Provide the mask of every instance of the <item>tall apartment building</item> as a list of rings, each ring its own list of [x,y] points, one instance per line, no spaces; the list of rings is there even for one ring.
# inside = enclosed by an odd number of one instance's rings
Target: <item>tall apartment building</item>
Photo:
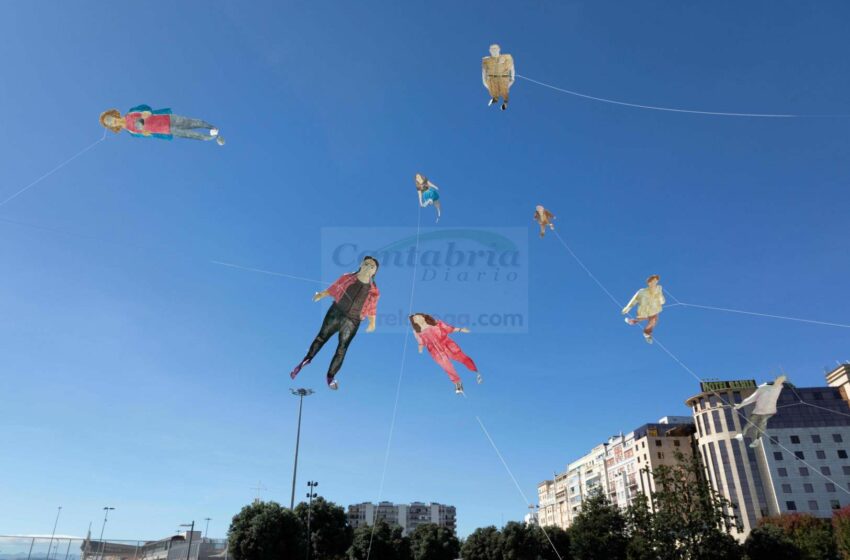
[[[555,525],[565,528],[569,527],[581,510],[582,502],[596,492],[606,493],[611,501],[627,508],[638,491],[650,495],[655,488],[654,483],[641,469],[675,462],[675,451],[680,450],[686,457],[692,453],[691,436],[694,430],[692,418],[667,416],[656,423],[644,425],[626,434],[620,434],[593,448],[588,454],[569,464],[566,471],[556,475],[554,479],[541,482],[538,486],[539,522],[544,525]]]
[[[744,539],[761,517],[791,512],[809,513],[819,517],[830,517],[834,509],[850,504],[850,408],[846,399],[850,393],[850,365],[843,365],[827,374],[828,387],[797,388],[786,382],[777,404],[777,414],[770,419],[760,446],[751,449],[748,443],[733,439],[747,423],[733,407],[755,391],[756,385],[753,380],[702,383],[701,392],[685,401],[693,412],[697,427],[697,444],[710,481],[714,489],[738,506],[737,514],[744,528],[736,536]]]
[[[456,532],[456,507],[435,503],[427,503],[415,502],[408,504],[394,504],[390,502],[380,502],[379,504],[365,503],[349,505],[347,515],[349,524],[355,529],[361,526],[374,524],[375,520],[384,521],[389,524],[401,526],[405,535],[410,535],[418,525],[433,523]]]
[[[626,435],[615,436],[609,439],[606,463],[608,483],[607,494],[610,501],[622,508],[629,507],[637,494],[642,494],[650,498],[655,491],[655,482],[651,473],[658,466],[676,464],[678,452],[685,458],[692,456],[693,434],[695,430],[693,419],[688,417],[664,417],[656,423],[644,424]]]

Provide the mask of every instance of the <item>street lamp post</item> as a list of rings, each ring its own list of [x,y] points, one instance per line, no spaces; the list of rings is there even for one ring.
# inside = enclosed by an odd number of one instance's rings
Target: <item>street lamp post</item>
[[[49,560],[52,545],[58,523],[59,516],[61,512],[62,506],[58,506],[57,515],[54,524],[49,543],[48,548],[48,555],[47,560]]]
[[[181,524],[180,527],[190,527],[188,543],[187,551],[186,560],[190,559],[191,548],[192,542],[192,538],[194,530],[194,525],[195,523],[194,520],[189,524]]]
[[[312,501],[317,495],[313,490],[318,486],[318,482],[314,481],[308,481],[309,492],[307,493],[308,501],[307,535],[307,560],[310,560],[312,547],[311,524],[311,515]]]
[[[295,487],[296,483],[298,459],[298,454],[300,442],[300,435],[301,419],[303,404],[303,398],[314,393],[315,392],[311,389],[298,388],[300,389],[290,389],[292,394],[299,397],[299,408],[295,454],[292,487],[290,509],[294,510]]]
[[[204,535],[204,539],[208,537],[208,529],[211,518],[205,518],[206,524]]]
[[[103,536],[108,516],[109,511],[114,510],[114,507],[105,506],[104,508],[105,514],[101,533],[99,538],[101,545],[101,552],[99,558],[102,560],[104,553],[105,544],[103,541]]]

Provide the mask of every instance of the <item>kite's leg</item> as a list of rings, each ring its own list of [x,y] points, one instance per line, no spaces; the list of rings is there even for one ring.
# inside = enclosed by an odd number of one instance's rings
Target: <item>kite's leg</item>
[[[359,327],[360,322],[343,316],[339,330],[338,345],[331,363],[327,375],[329,385],[342,366],[349,344],[354,337]]]
[[[448,356],[444,354],[437,356],[432,356],[437,363],[445,371],[452,382],[456,384],[460,383],[460,379],[456,372],[456,371]]]
[[[649,316],[646,327],[644,329],[644,334],[651,337],[654,329],[657,324],[658,320],[658,315],[654,315],[650,317]]]

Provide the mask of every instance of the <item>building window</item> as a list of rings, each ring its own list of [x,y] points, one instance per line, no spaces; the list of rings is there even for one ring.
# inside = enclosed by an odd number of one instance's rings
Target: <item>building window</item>
[[[811,437],[813,443],[817,444],[821,443],[821,439],[820,435],[816,434],[813,434]]]
[[[782,491],[789,494],[792,493],[792,488],[790,484],[782,484]]]
[[[780,477],[786,477],[788,476],[786,468],[778,468],[777,470],[779,478]]]
[[[794,444],[798,444],[800,443],[800,439],[799,436],[795,435],[791,435],[790,438],[791,443]]]
[[[662,441],[660,440],[655,440],[655,445],[658,447],[662,446]]]
[[[840,504],[839,500],[830,500],[830,504],[832,509],[840,509]]]
[[[798,451],[794,452],[795,456],[798,459],[803,460],[805,459],[804,454],[802,451]]]
[[[657,455],[658,459],[663,459],[664,457],[664,456],[663,452],[658,452]]]
[[[831,474],[831,469],[827,466],[822,466],[821,468],[820,466],[820,471],[823,475],[830,476]]]
[[[680,441],[678,440],[674,440],[674,446],[676,447],[680,447]]]
[[[836,488],[835,484],[831,483],[826,483],[825,486],[826,491],[831,493],[835,493],[836,492]]]
[[[775,461],[776,460],[779,461],[783,460],[783,456],[782,452],[775,452],[773,453]]]
[[[804,489],[805,493],[813,493],[814,491],[813,485],[809,483],[806,483],[802,486],[804,486]]]
[[[778,445],[778,438],[773,436],[772,436],[769,438],[772,445]]]
[[[844,466],[842,468],[844,476],[845,475],[850,475],[850,466]]]
[[[817,450],[816,453],[817,458],[820,459],[825,459],[826,457],[825,451],[821,450]]]
[[[840,434],[832,434],[833,441],[837,443],[839,443],[843,442],[842,435]]]
[[[837,453],[838,458],[844,459],[848,458],[848,456],[847,451],[842,449],[843,450],[838,450]]]
[[[799,470],[799,474],[802,476],[809,476],[809,471],[807,467],[800,467]]]
[[[786,509],[790,511],[796,511],[796,505],[794,501],[786,501]]]
[[[811,511],[817,511],[818,509],[818,504],[816,500],[809,500],[808,504]]]
[[[813,395],[815,400],[823,400],[823,394],[819,392],[814,392]]]

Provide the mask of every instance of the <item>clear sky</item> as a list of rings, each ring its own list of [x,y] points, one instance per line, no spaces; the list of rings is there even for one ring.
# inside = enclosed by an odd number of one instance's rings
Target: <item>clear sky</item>
[[[850,114],[846,2],[557,2],[522,2],[182,2],[140,3],[6,1],[0,7],[0,152],[3,161],[0,197],[7,197],[101,137],[98,113],[143,103],[217,123],[228,144],[109,137],[0,209],[0,396],[0,534],[50,533],[56,506],[64,506],[58,532],[83,536],[90,520],[98,527],[103,505],[115,506],[106,535],[117,538],[160,538],[185,522],[211,517],[210,535],[219,537],[262,480],[262,497],[288,504],[297,409],[287,372],[303,355],[329,303],[311,303],[315,283],[214,265],[213,259],[314,279],[334,279],[323,267],[323,228],[414,228],[418,212],[412,174],[422,170],[440,186],[445,213],[438,229],[527,228],[522,257],[528,286],[504,296],[527,303],[526,332],[456,335],[486,377],[481,387],[465,372],[468,399],[461,399],[429,356],[408,350],[382,498],[398,502],[435,501],[457,505],[460,532],[523,517],[527,507],[474,418],[480,416],[531,501],[537,484],[607,437],[670,414],[688,414],[683,401],[698,390],[695,379],[656,346],[648,346],[552,235],[538,240],[530,215],[541,202],[558,214],[558,232],[622,304],[652,272],[681,301],[850,324],[847,208],[850,203],[850,119],[737,119],[646,111],[582,100],[518,79],[508,112],[488,107],[479,64],[492,41],[514,56],[519,73],[560,87],[638,103],[738,112]],[[335,394],[323,387],[330,346],[303,372],[298,385],[318,389],[305,403],[298,496],[316,479],[321,494],[342,505],[377,499],[406,335],[378,330],[354,339]],[[850,356],[850,330],[673,306],[662,314],[657,338],[701,377],[767,379],[784,369],[799,386],[822,385],[824,368]],[[450,310],[474,295],[448,284],[413,294],[417,310]],[[411,277],[380,270],[381,306],[407,310]],[[421,213],[423,225],[434,227],[431,208]]]

